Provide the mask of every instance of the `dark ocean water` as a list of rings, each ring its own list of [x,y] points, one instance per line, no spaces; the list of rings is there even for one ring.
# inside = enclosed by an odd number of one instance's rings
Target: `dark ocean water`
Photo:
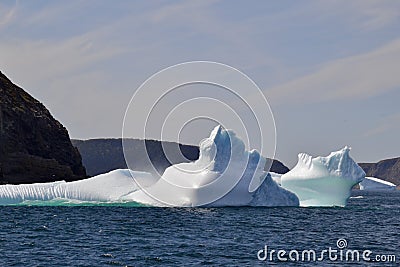
[[[0,206],[0,266],[262,266],[275,265],[288,266],[301,265],[311,266],[398,266],[400,262],[400,191],[385,193],[369,193],[353,192],[353,197],[346,208],[159,208],[117,206]],[[259,261],[256,253],[267,245],[268,249],[301,250],[312,249],[318,252],[329,247],[337,249],[336,242],[340,237],[347,240],[347,249],[370,250],[375,254],[395,255],[397,262],[385,263],[377,262],[368,263],[364,261],[350,264],[345,261],[331,261],[326,257],[323,261],[292,263],[278,261],[275,256],[274,261]]]

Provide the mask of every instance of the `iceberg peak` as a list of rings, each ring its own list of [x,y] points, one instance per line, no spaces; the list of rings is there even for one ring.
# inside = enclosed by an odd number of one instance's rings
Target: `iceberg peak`
[[[200,144],[200,154],[198,162],[200,167],[201,166],[207,165],[209,170],[216,171],[224,171],[227,167],[230,161],[236,159],[243,158],[245,151],[245,146],[242,140],[235,135],[237,134],[233,131],[224,129],[221,125],[217,125],[212,131],[209,137],[204,139]]]
[[[352,187],[364,179],[365,173],[361,167],[351,158],[349,153],[351,148],[347,146],[335,152],[331,152],[328,156],[324,157],[319,156],[314,158],[306,153],[300,153],[298,156],[299,160],[296,166],[290,171],[281,177],[281,183],[283,187],[293,192],[299,197],[301,206],[345,206]]]
[[[340,150],[335,152],[331,152],[329,156],[325,157],[317,157],[316,159],[320,160],[322,164],[324,164],[331,175],[341,177],[352,180],[357,183],[361,181],[366,175],[362,168],[350,157],[350,153],[351,147],[346,146]]]
[[[268,173],[264,171],[266,159],[260,155],[257,150],[248,151],[243,141],[233,131],[218,125],[211,132],[209,136],[201,141],[199,159],[193,162],[176,164],[167,168],[161,178],[153,185],[133,194],[132,198],[141,203],[151,205],[186,206],[298,206],[299,202],[297,197],[292,193],[282,188],[274,182]]]

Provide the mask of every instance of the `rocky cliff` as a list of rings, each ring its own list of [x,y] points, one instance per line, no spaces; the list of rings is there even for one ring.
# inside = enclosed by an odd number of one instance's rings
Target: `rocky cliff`
[[[399,186],[400,184],[400,158],[394,158],[390,159],[387,159],[380,161],[376,163],[359,163],[360,167],[362,167],[365,172],[367,176],[379,178],[393,183]]]
[[[86,177],[86,171],[82,164],[82,160],[78,150],[72,145],[66,128],[59,122],[55,120],[45,106],[28,94],[21,88],[11,82],[4,74],[0,72],[0,183],[10,183],[14,184],[23,183],[46,182],[60,180],[70,181]]]
[[[128,139],[125,141],[126,147],[129,151],[131,168],[137,171],[143,171],[155,173],[154,166],[158,173],[163,173],[165,169],[173,164],[178,163],[192,161],[196,160],[199,155],[199,150],[197,146],[183,145],[178,145],[182,155],[171,155],[167,158],[162,149],[169,150],[178,144],[171,142],[162,142],[154,140],[147,140],[144,142],[138,139]],[[83,163],[86,168],[88,175],[92,176],[107,172],[116,169],[127,168],[122,145],[122,139],[101,139],[79,140],[72,140],[73,144],[79,149],[83,159]],[[148,154],[152,164],[146,159]]]

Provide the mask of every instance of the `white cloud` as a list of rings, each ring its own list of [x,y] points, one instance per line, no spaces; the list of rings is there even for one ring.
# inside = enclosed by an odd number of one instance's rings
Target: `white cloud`
[[[6,7],[2,6],[0,6],[0,29],[5,26],[12,22],[12,21],[15,17],[16,12],[18,7],[18,3],[19,2],[15,1],[15,5],[11,8],[10,9]]]
[[[359,0],[354,3],[358,9],[366,18],[366,19],[362,25],[363,29],[369,29],[373,30],[375,29],[379,29],[387,25],[394,23],[399,20],[400,14],[400,9],[398,0],[393,1],[389,0],[390,1],[372,0]]]
[[[79,72],[84,68],[99,62],[110,58],[123,52],[123,49],[116,46],[108,46],[100,43],[96,35],[89,33],[60,41],[44,40],[19,40],[18,42],[12,41],[0,43],[0,50],[2,57],[0,60],[2,66],[11,74],[20,74],[18,76],[23,77],[26,82],[34,84],[38,82],[70,75],[73,72]]]
[[[312,6],[316,7],[319,12],[325,16],[336,16],[338,20],[345,19],[350,26],[366,31],[375,31],[390,25],[395,25],[399,22],[400,14],[400,2],[397,0],[354,0],[350,1],[346,0],[333,0],[329,1],[316,1],[312,3]]]
[[[349,57],[332,61],[320,67],[318,71],[270,89],[266,91],[268,96],[273,102],[286,103],[298,103],[303,104],[313,102],[348,99],[354,97],[365,98],[380,94],[400,87],[400,75],[397,73],[400,68],[400,39],[397,39],[379,48],[364,54]]]
[[[398,114],[393,114],[389,116],[382,119],[377,126],[370,129],[364,133],[364,137],[368,137],[367,138],[371,137],[378,136],[383,133],[390,131],[394,131],[398,132],[398,130],[400,126],[400,113],[396,113]]]
[[[209,7],[220,0],[198,0],[196,1],[181,1],[177,3],[172,3],[169,5],[164,6],[153,12],[150,16],[153,21],[157,22],[164,21],[178,17],[180,17],[183,15],[189,17],[198,14],[202,10]]]

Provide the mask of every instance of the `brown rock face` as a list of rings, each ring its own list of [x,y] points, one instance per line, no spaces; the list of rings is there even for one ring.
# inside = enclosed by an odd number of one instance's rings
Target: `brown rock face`
[[[24,183],[47,182],[61,180],[71,181],[86,177],[86,171],[82,164],[82,160],[78,150],[72,145],[66,128],[59,122],[55,120],[45,106],[28,94],[21,88],[14,84],[4,75],[0,71],[0,183],[11,183],[13,184]]]
[[[359,163],[360,167],[362,167],[366,173],[366,176],[369,176],[379,178],[393,183],[399,186],[400,184],[400,158],[393,158],[391,159],[387,159],[380,161],[376,163]]]

